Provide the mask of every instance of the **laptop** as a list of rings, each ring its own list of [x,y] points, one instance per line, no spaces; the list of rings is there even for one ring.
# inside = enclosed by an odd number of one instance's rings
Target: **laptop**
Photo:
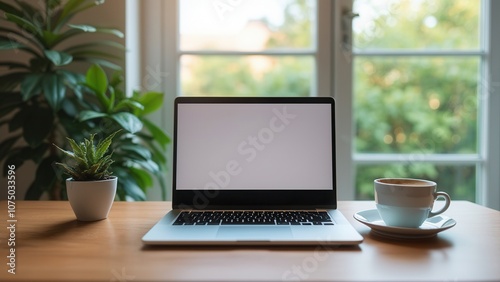
[[[173,164],[172,209],[142,237],[142,242],[147,245],[353,245],[361,243],[363,238],[350,224],[337,208],[336,164],[335,159],[335,100],[329,97],[176,97],[174,104]]]

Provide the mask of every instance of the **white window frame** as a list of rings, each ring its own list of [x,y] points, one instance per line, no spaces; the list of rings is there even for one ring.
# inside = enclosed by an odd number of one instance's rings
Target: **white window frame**
[[[314,85],[319,96],[335,96],[337,103],[337,145],[338,195],[340,200],[353,200],[355,195],[354,180],[354,172],[355,164],[366,163],[380,163],[388,160],[399,161],[411,158],[434,163],[454,163],[475,164],[478,169],[477,202],[484,205],[500,210],[500,126],[500,112],[500,49],[500,38],[493,36],[493,30],[500,30],[500,18],[491,16],[495,10],[500,11],[500,1],[484,0],[484,15],[488,18],[485,25],[480,30],[486,35],[481,43],[481,52],[459,52],[453,55],[480,55],[483,61],[481,98],[481,113],[480,142],[480,151],[477,156],[465,155],[377,155],[355,154],[353,148],[354,135],[352,109],[352,56],[370,55],[357,53],[353,54],[343,48],[346,40],[350,38],[350,34],[342,30],[342,14],[352,9],[352,0],[340,0],[334,1],[318,0],[318,39],[316,52],[306,53],[315,57],[317,81]],[[163,112],[153,118],[168,133],[172,134],[173,101],[180,91],[180,56],[184,54],[202,55],[208,52],[180,52],[178,30],[178,0],[127,0],[127,44],[128,50],[127,61],[127,89],[136,89],[140,87],[164,92],[166,96]],[[253,55],[257,52],[219,52],[216,54]],[[148,199],[160,199],[158,191],[148,195]],[[415,52],[399,52],[400,56],[415,55]],[[425,55],[444,55],[441,51]],[[168,179],[167,183],[171,183],[171,175],[167,175]]]
[[[479,141],[477,154],[368,154],[352,152],[352,158],[354,165],[373,164],[417,163],[422,162],[440,165],[474,165],[476,169],[476,202],[495,208],[500,210],[500,196],[499,191],[500,181],[498,175],[500,171],[499,166],[500,154],[498,136],[499,129],[494,120],[500,121],[498,114],[494,109],[498,109],[498,92],[495,93],[495,86],[498,90],[498,86],[493,82],[491,74],[498,72],[498,62],[492,61],[496,58],[491,52],[498,49],[498,40],[491,32],[500,22],[492,16],[492,11],[499,8],[498,1],[483,0],[480,30],[482,40],[478,51],[441,51],[423,50],[357,51],[351,51],[352,57],[369,57],[373,56],[380,57],[431,57],[435,56],[439,57],[448,56],[467,58],[472,57],[480,59],[479,99],[478,135]],[[349,62],[351,69],[353,63]]]

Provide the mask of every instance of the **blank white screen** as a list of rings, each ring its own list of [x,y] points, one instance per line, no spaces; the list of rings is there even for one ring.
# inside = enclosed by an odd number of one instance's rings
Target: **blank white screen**
[[[311,189],[316,190],[333,189],[333,154],[331,105],[327,104],[186,104],[178,104],[177,137],[176,186],[178,190],[211,189],[249,190],[261,189],[306,190]]]

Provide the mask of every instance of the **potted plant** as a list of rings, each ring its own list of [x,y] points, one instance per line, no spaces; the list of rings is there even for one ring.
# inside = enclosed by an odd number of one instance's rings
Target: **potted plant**
[[[54,144],[54,146],[64,153],[67,158],[65,163],[55,163],[64,169],[62,170],[71,177],[66,180],[67,193],[70,204],[78,220],[83,221],[93,221],[107,218],[109,212],[116,194],[117,182],[118,178],[109,171],[110,167],[113,162],[112,153],[107,153],[113,138],[117,132],[116,131],[94,145],[94,138],[96,134],[91,134],[89,138],[78,144],[72,138],[67,138],[73,151],[68,151],[61,148]]]

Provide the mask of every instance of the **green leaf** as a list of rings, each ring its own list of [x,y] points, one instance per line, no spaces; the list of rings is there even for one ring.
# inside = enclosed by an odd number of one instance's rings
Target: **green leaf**
[[[157,92],[149,92],[144,94],[137,97],[138,102],[140,103],[144,106],[144,110],[142,111],[142,115],[145,115],[155,111],[162,107],[163,103],[163,97],[164,97],[163,93]]]
[[[93,163],[95,163],[95,159],[94,142],[94,138],[95,134],[91,134],[89,139],[85,139],[84,141],[86,146],[86,151],[85,149],[86,155],[86,157],[89,162],[89,166],[90,165]]]
[[[88,33],[105,33],[114,35],[120,38],[124,38],[124,34],[120,31],[116,29],[106,28],[97,27],[89,25],[82,24],[78,25],[73,24],[69,24],[68,26],[74,29],[78,29]]]
[[[65,150],[54,144],[53,145],[65,155],[68,157],[73,158],[77,157],[76,156],[75,153],[67,150]]]
[[[102,49],[103,46],[107,46],[110,47],[115,48],[121,51],[125,51],[126,49],[124,45],[120,43],[114,41],[108,40],[100,40],[100,41],[78,44],[67,48],[63,50],[64,52],[72,54],[73,52],[86,51],[92,48],[98,49]]]
[[[13,14],[19,16],[23,16],[22,11],[19,10],[15,7],[4,2],[0,2],[0,10],[5,12],[8,13]]]
[[[72,167],[64,163],[62,163],[56,162],[55,164],[63,169],[62,173],[67,175],[71,177],[75,180],[79,180],[80,178],[80,174]]]
[[[86,2],[86,0],[68,0],[66,4],[64,5],[62,17],[69,15],[70,13],[75,11],[80,5]]]
[[[82,111],[79,116],[78,119],[80,121],[84,121],[92,119],[105,117],[108,116],[107,114],[93,111],[89,110],[85,111]]]
[[[79,85],[79,84],[84,82],[85,80],[85,76],[82,74],[81,73],[64,70],[57,70],[56,73],[64,75],[66,81],[71,85]]]
[[[129,167],[130,175],[134,178],[136,182],[139,186],[140,187],[148,188],[153,186],[153,179],[150,174],[146,171],[138,168],[135,168],[131,167],[130,169]]]
[[[81,25],[69,24],[68,26],[72,28],[82,30],[84,32],[96,32],[97,30],[97,28],[93,26],[82,24]]]
[[[16,26],[11,28],[3,26],[0,26],[0,32],[4,32],[2,33],[5,35],[2,37],[10,39],[10,37],[16,38],[15,37],[17,36],[18,37],[22,38],[23,36],[23,31],[19,31]],[[5,36],[6,34],[8,36],[6,37]],[[17,35],[15,36],[13,35]],[[23,39],[25,39],[24,37]]]
[[[119,147],[120,150],[124,151],[127,158],[131,158],[135,156],[137,158],[136,159],[140,160],[147,161],[151,159],[151,152],[146,148],[139,144],[135,144],[137,145],[124,145]]]
[[[133,160],[132,162],[149,171],[150,172],[155,173],[160,171],[158,164],[157,164],[151,160],[145,161]]]
[[[168,135],[167,135],[158,127],[150,121],[146,119],[141,120],[145,126],[152,135],[154,139],[155,140],[161,145],[163,149],[166,149],[166,147],[171,141],[171,140]]]
[[[57,19],[58,20],[54,20],[54,26],[55,24],[54,30],[57,31],[75,15],[80,5],[86,2],[85,0],[69,0],[64,6],[64,7],[61,13]]]
[[[101,159],[102,160],[95,165],[97,165],[97,169],[95,174],[97,178],[102,179],[112,174],[112,173],[109,169],[112,163],[113,165],[114,161],[114,160],[111,159],[112,155],[113,154],[110,154],[105,156]]]
[[[67,137],[66,139],[67,139],[70,144],[71,147],[74,153],[75,154],[79,156],[83,156],[84,154],[84,152],[76,142],[76,141],[72,139]]]
[[[96,64],[98,64],[101,66],[117,71],[121,71],[122,69],[120,66],[109,61],[102,59],[95,58],[91,57],[83,56],[74,56],[74,60],[77,61],[81,61],[88,62]]]
[[[131,197],[134,200],[144,201],[146,198],[146,196],[144,192],[137,184],[133,178],[125,173],[124,175],[118,175],[119,179],[118,183],[121,183],[122,187],[125,191],[127,196]]]
[[[66,87],[64,83],[64,78],[57,74],[45,74],[43,77],[42,83],[44,95],[47,101],[54,111],[58,111],[65,96],[66,92]]]
[[[119,92],[120,95],[118,97],[121,99],[125,99],[126,97],[127,96],[123,95],[123,91],[117,91],[119,90],[118,86],[124,81],[124,76],[122,71],[116,71],[114,72],[113,73],[110,81],[110,85],[114,88],[115,88],[116,92]]]
[[[49,108],[32,106],[29,113],[26,117],[23,123],[23,136],[28,145],[33,148],[39,145],[47,138],[51,131],[54,123],[54,118],[52,110]]]
[[[144,108],[144,106],[140,103],[139,102],[128,99],[126,99],[121,101],[115,106],[114,111],[118,111],[129,108],[133,110],[142,111]]]
[[[65,81],[67,85],[74,93],[78,98],[78,99],[82,99],[83,98],[82,93],[82,85],[85,80],[85,76],[79,73],[75,73],[70,71],[62,70],[58,70],[55,72],[63,76]]]
[[[52,47],[54,47],[58,45],[60,43],[67,40],[72,37],[83,34],[85,34],[83,31],[74,29],[70,29],[63,32],[63,33],[58,35],[57,38],[52,41]]]
[[[119,113],[111,114],[110,117],[111,118],[117,122],[122,128],[131,133],[135,133],[141,130],[143,126],[142,122],[137,117],[130,113],[125,112],[121,112]]]
[[[45,20],[41,14],[43,10],[38,7],[40,7],[38,3],[34,3],[33,1],[21,1],[17,0],[16,2],[20,7],[23,14],[21,17],[28,20],[40,30],[42,30],[45,23]],[[36,5],[31,5],[30,2],[32,2]]]
[[[25,45],[19,42],[15,41],[11,39],[5,38],[7,37],[0,36],[0,50],[4,50],[17,49],[22,47],[26,47]]]
[[[66,114],[64,115],[59,115],[60,119],[71,118],[75,117],[75,119],[80,111],[81,110],[76,108],[76,101],[73,100],[75,99],[64,99],[61,106],[61,110]],[[65,125],[63,121],[61,121],[61,125],[62,123],[65,128]],[[73,136],[69,133],[68,131],[68,135]],[[80,97],[77,98],[80,99]]]
[[[62,113],[58,114],[58,118],[61,125],[66,131],[68,136],[73,136],[76,138],[81,138],[82,134],[88,130],[89,122],[79,122],[77,118],[78,111],[76,112],[70,114],[72,115],[67,115]],[[69,108],[72,110],[73,107],[77,107],[78,106],[73,104],[78,102],[72,99],[74,101],[69,101],[69,99],[65,99],[61,108],[64,109],[66,103],[73,103]]]
[[[72,62],[73,58],[72,56],[66,53],[53,50],[44,50],[44,53],[47,58],[56,66],[62,66],[67,65]]]
[[[36,26],[31,22],[27,20],[22,17],[12,14],[8,13],[4,13],[7,20],[16,24],[17,26],[31,34],[41,37],[42,35],[42,31]]]
[[[47,7],[51,10],[53,10],[59,6],[60,4],[61,6],[61,0],[47,0],[46,3]]]
[[[24,77],[24,78],[21,83],[21,91],[23,100],[26,101],[33,97],[34,96],[39,95],[42,91],[42,83],[41,83],[43,76],[42,74],[29,74]]]
[[[108,82],[107,77],[104,71],[99,65],[95,64],[93,64],[89,69],[86,74],[86,83],[88,86],[99,94],[104,94],[106,91],[108,86]]]
[[[22,46],[18,46],[19,50],[28,52],[35,56],[41,55],[34,48],[30,47],[28,43],[30,43],[36,47],[43,48],[38,37],[32,36],[27,36],[26,31],[22,30],[8,28],[0,26],[0,31],[8,36],[0,36],[6,40],[14,41],[24,45]]]
[[[60,38],[61,36],[60,34],[56,34],[50,31],[44,30],[43,29],[42,35],[43,33],[42,40],[41,40],[44,44],[45,48],[49,49],[53,49],[58,42],[60,42]]]
[[[89,161],[86,156],[87,152],[87,149],[84,143],[77,145],[79,148],[76,152],[76,153],[71,151],[65,150],[54,144],[52,145],[55,147],[60,151],[68,158],[76,161],[77,163],[78,171],[80,171],[88,167],[89,165]],[[75,174],[79,174],[73,167],[67,164],[57,164],[60,166],[64,168],[70,175],[74,176]],[[75,180],[79,178],[78,175],[75,179]]]
[[[161,149],[157,147],[156,143],[154,143],[154,139],[153,141],[145,141],[148,145],[150,150],[152,153],[152,160],[156,162],[159,165],[163,167],[166,164],[167,160],[165,156],[166,155],[164,151],[166,149]]]
[[[115,98],[116,100],[115,90],[114,88],[110,88],[109,91],[109,105],[107,109],[108,114],[109,113],[114,112]]]
[[[108,136],[103,140],[96,146],[96,157],[99,159],[105,154],[112,142],[113,137],[120,131],[116,131]]]

